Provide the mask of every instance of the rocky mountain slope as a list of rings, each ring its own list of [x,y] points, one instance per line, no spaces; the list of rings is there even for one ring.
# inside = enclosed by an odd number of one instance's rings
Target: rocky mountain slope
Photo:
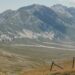
[[[51,7],[50,8],[42,5],[34,4],[33,5],[27,6],[20,8],[19,9],[14,11],[12,10],[8,10],[0,14],[0,41],[12,41],[13,39],[17,39],[26,38],[33,39],[37,40],[35,39],[39,39],[43,38],[41,39],[55,40],[59,41],[60,40],[70,40],[75,41],[75,34],[74,36],[75,30],[75,8],[71,7],[69,8],[59,4],[57,5],[55,5]]]

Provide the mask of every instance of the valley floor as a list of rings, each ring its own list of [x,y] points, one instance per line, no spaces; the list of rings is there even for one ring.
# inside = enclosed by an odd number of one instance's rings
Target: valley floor
[[[64,72],[72,72],[74,73],[75,71],[75,69],[72,69],[72,64],[73,58],[71,58],[75,56],[75,51],[73,50],[71,49],[74,49],[75,48],[70,49],[70,50],[66,50],[66,49],[64,46],[65,50],[55,48],[51,48],[49,45],[45,44],[45,46],[40,45],[35,47],[34,45],[10,45],[6,44],[5,46],[5,44],[1,45],[0,43],[0,75],[65,75]],[[58,65],[63,67],[63,70],[56,66],[53,66],[52,71],[50,71],[52,61],[53,61]],[[54,44],[51,46],[60,47],[58,46],[55,44]],[[75,75],[75,74],[73,74],[72,75],[74,75]],[[71,74],[68,74],[70,75],[71,75]],[[50,48],[47,48],[48,47]],[[61,73],[63,74],[60,74]]]

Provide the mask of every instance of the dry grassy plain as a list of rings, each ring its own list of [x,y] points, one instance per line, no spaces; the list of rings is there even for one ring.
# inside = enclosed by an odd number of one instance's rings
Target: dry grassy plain
[[[69,61],[66,60],[62,61],[59,63],[60,62],[56,63],[60,65],[64,68],[62,69],[59,68],[55,66],[54,65],[52,71],[50,71],[50,66],[44,66],[44,67],[33,70],[23,72],[22,75],[75,75],[75,68],[72,69],[72,60]]]
[[[51,47],[51,49],[49,48],[33,47],[28,47],[24,46],[20,47],[22,46],[14,46],[4,45],[0,45],[0,75],[67,75],[62,73],[69,72],[67,73],[72,72],[74,73],[72,74],[68,74],[71,75],[75,75],[74,72],[75,70],[71,68],[72,66],[72,57],[75,56],[75,51],[69,51],[65,49],[65,50],[52,49]],[[55,63],[63,67],[64,69],[62,70],[55,66],[53,66],[53,69],[50,73],[50,68],[52,60],[53,61],[55,61]],[[60,74],[61,73],[63,74]]]

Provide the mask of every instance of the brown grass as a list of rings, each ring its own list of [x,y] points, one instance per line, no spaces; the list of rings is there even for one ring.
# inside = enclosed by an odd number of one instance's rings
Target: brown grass
[[[62,66],[63,68],[63,70],[55,66],[53,66],[53,68],[51,72],[50,71],[50,66],[47,66],[36,69],[27,71],[23,71],[22,74],[23,75],[75,75],[75,67],[73,70],[72,67],[72,60],[66,61],[65,59],[64,62],[57,63],[57,64]]]

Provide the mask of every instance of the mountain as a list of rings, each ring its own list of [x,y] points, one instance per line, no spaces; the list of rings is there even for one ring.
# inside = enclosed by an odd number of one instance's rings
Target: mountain
[[[64,6],[59,4],[57,5],[55,5],[51,7],[50,8],[43,5],[36,4],[32,4],[34,5],[27,6],[20,8],[19,9],[14,11],[12,10],[8,10],[0,14],[0,41],[7,41],[7,40],[11,41],[17,39],[15,40],[20,39],[28,39],[26,38],[33,40],[33,39],[36,40],[53,40],[57,41],[64,40],[70,40],[75,41],[75,34],[74,36],[75,30],[75,15],[74,11],[75,13],[75,8],[72,7],[70,8]]]
[[[69,36],[71,40],[75,40],[75,35],[73,35],[75,32],[75,8],[73,7],[71,7],[69,8],[59,4],[57,5],[55,5],[50,8],[59,16],[60,20],[62,20],[64,22],[64,26],[65,24],[67,29],[66,30],[66,35],[68,35],[68,38]]]

